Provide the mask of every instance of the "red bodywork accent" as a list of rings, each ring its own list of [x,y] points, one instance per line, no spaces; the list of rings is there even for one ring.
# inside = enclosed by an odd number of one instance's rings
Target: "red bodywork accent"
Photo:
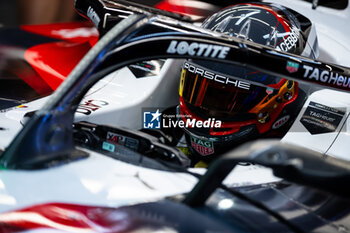
[[[38,205],[16,211],[0,214],[0,232],[20,232],[25,230],[44,229],[54,229],[66,232],[122,232],[129,227],[128,214],[113,208],[90,206],[77,205],[73,204],[50,203],[46,204]]]
[[[86,53],[91,48],[90,44],[86,42],[79,44],[67,42],[53,42],[55,43],[50,43],[38,45],[30,48],[25,52],[24,56],[26,60],[50,87],[55,90],[69,74],[78,63],[82,59]]]
[[[60,42],[41,44],[30,48],[25,52],[24,56],[26,60],[41,77],[52,90],[55,90],[69,74],[78,63],[91,48],[93,46],[98,42],[98,31],[89,23],[76,22],[74,23],[62,23],[42,25],[27,25],[21,26],[21,29],[28,32],[60,40]],[[20,74],[18,75],[36,90],[38,90],[37,86],[39,85],[38,81],[34,79],[28,79],[25,74]]]
[[[58,23],[54,24],[34,25],[22,25],[21,28],[23,30],[32,33],[60,40],[77,43],[83,43],[88,41],[91,45],[91,46],[95,45],[98,40],[98,33],[97,29],[93,27],[93,25],[89,22],[73,22],[71,23]]]
[[[174,5],[171,1],[167,0],[161,2],[155,6],[156,8],[171,12],[175,13],[184,14],[189,14],[188,8],[185,7],[180,5]]]

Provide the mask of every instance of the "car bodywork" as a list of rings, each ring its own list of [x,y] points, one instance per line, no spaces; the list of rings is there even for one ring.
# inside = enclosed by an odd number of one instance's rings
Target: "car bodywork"
[[[0,174],[1,180],[10,180],[11,175],[17,176],[19,181],[12,186],[15,191],[6,188],[11,187],[11,183],[4,183],[3,193],[7,199],[8,203],[12,202],[12,206],[6,210],[18,209],[17,199],[12,197],[12,193],[17,193],[18,196],[21,191],[28,196],[37,197],[36,203],[42,202],[41,194],[33,193],[28,193],[29,187],[24,187],[20,191],[16,191],[19,182],[23,182],[23,177],[28,177],[28,182],[35,182],[34,176],[42,176],[46,174],[42,181],[45,186],[48,181],[52,182],[52,186],[57,186],[57,190],[67,187],[67,180],[73,184],[71,187],[76,184],[69,175],[73,172],[77,172],[86,171],[85,175],[96,178],[98,173],[102,177],[109,177],[114,182],[115,177],[121,177],[129,172],[129,176],[134,177],[131,182],[139,182],[139,186],[143,186],[143,188],[131,191],[132,194],[138,194],[138,191],[159,185],[161,190],[167,186],[160,185],[159,180],[151,182],[144,179],[149,171],[149,179],[154,179],[155,176],[167,174],[165,183],[173,179],[177,179],[181,180],[181,191],[176,187],[173,188],[179,193],[186,192],[193,186],[194,179],[188,175],[170,174],[157,171],[157,175],[150,173],[155,172],[138,166],[129,165],[104,156],[85,149],[79,151],[75,157],[71,157],[72,153],[75,149],[72,140],[72,127],[74,110],[78,107],[79,102],[93,82],[105,75],[104,71],[112,72],[108,68],[119,69],[127,61],[132,62],[159,57],[179,57],[183,58],[195,56],[167,53],[170,40],[184,40],[190,43],[198,42],[223,45],[230,49],[226,58],[228,62],[243,63],[249,66],[269,72],[275,72],[294,80],[304,82],[302,70],[296,73],[291,74],[285,69],[286,63],[289,59],[298,60],[299,64],[327,70],[328,65],[340,75],[344,75],[347,68],[302,58],[277,52],[267,48],[235,40],[229,42],[221,38],[217,35],[183,23],[179,22],[174,26],[172,21],[167,18],[141,15],[132,17],[124,21],[117,27],[106,35],[97,45],[98,47],[94,47],[70,76],[54,95],[50,99],[44,107],[33,115],[25,124],[23,129],[5,151],[1,159],[1,165],[6,169]],[[155,41],[148,38],[144,39],[141,36],[133,38],[130,29],[141,32],[148,26],[155,26],[173,26],[178,34],[177,27],[184,30],[188,31],[188,34],[172,35],[170,31],[165,32],[167,36],[171,35],[170,39],[157,35],[147,34],[157,38],[157,51],[151,51],[145,49],[139,53],[137,58],[132,57],[132,53],[126,50],[134,51],[138,49],[132,47],[147,44],[146,48],[150,48],[151,45],[155,45]],[[305,226],[304,231],[318,230],[337,231],[343,226],[342,221],[332,218],[325,220],[319,221],[320,218],[325,217],[320,213],[310,215],[315,219],[314,224],[310,229]],[[101,198],[98,205],[106,207],[108,205],[118,206],[116,202],[109,202],[109,198],[113,197],[113,193],[117,193],[115,200],[119,202],[126,193],[119,190],[120,186],[124,186],[119,183],[114,186],[116,190],[110,189],[109,195],[106,199]],[[247,57],[238,60],[237,55],[248,54],[252,56],[256,55],[256,51],[264,55],[269,54],[271,61],[276,62],[268,65],[257,62],[253,64]],[[161,203],[151,204],[143,204],[133,207],[124,207],[118,210],[129,209],[141,213],[144,206],[156,206],[155,210],[158,214],[166,206],[171,208],[174,204],[165,202],[165,206]],[[78,183],[84,185],[85,189],[90,189],[90,192],[96,192],[99,194],[102,189],[98,189],[99,181],[78,179]],[[49,161],[60,161],[55,167],[42,170],[30,171],[19,171],[15,169],[33,169],[40,164],[45,164]],[[99,200],[93,195],[84,197],[81,193],[76,192],[76,202],[87,200],[84,204],[91,205]],[[269,192],[273,191],[278,192],[272,185],[264,186],[251,187],[250,193],[254,196],[260,193],[254,194],[254,189],[258,191],[265,188]],[[248,224],[246,227],[254,229],[255,224],[251,224],[247,219],[251,218],[256,210],[247,211],[247,217],[244,223]],[[3,215],[4,219],[12,214],[27,212],[36,212],[29,208],[8,213]],[[321,207],[335,196],[329,194],[324,194],[324,199],[319,202]],[[275,205],[282,205],[283,209],[275,208],[281,211],[292,203],[305,204],[293,201],[282,204],[280,202],[276,202]],[[160,195],[153,195],[152,198],[162,198],[170,195],[167,189]],[[115,52],[103,57],[97,56],[110,46],[109,51]],[[335,198],[337,203],[341,203],[341,207],[348,206],[347,201],[340,198]],[[313,213],[312,209],[302,207],[297,210],[307,214]],[[196,213],[192,213],[188,208],[181,205],[181,208],[190,216],[195,217]],[[119,44],[115,45],[112,39],[123,35],[129,35],[118,41]],[[104,74],[99,76],[89,76],[90,69],[94,69],[95,74]],[[173,219],[170,211],[159,214],[162,216],[170,216],[169,219]],[[187,188],[182,187],[183,183],[184,177],[189,180]],[[65,205],[57,204],[53,207],[60,209],[67,209]],[[250,205],[243,205],[238,209],[244,212],[245,208],[250,208]],[[66,197],[69,198],[76,190],[73,189],[68,192]],[[269,221],[267,222],[273,225],[266,224],[266,232],[274,225]],[[118,204],[129,204],[136,200],[131,198],[126,202]],[[137,197],[138,201],[145,201],[143,194]],[[226,228],[220,224],[214,229],[220,229],[224,231]],[[124,165],[126,173],[118,174],[118,173]],[[124,187],[130,188],[130,180],[125,179],[127,185]],[[100,170],[96,168],[97,161],[101,161]],[[293,192],[288,191],[290,196],[285,199],[291,200]],[[294,186],[293,190],[299,190],[303,189],[302,187]],[[178,231],[186,231],[187,228],[178,227]],[[337,216],[343,220],[347,212],[344,210],[342,217]],[[265,213],[259,219],[264,219],[269,218]],[[217,57],[204,59],[220,61]],[[162,220],[160,227],[168,226]],[[270,165],[258,160],[252,162],[259,162],[265,165]],[[139,43],[129,44],[138,40],[144,43]],[[279,229],[280,224],[276,223],[276,228],[271,229]],[[231,221],[238,221],[239,215]],[[304,214],[301,214],[300,220],[303,221]],[[108,170],[107,164],[114,167]],[[314,192],[309,188],[305,188],[309,192]],[[315,213],[319,209],[316,203]],[[203,228],[210,229],[209,226],[204,225]],[[328,192],[332,193],[330,189],[324,188]],[[340,209],[336,208],[336,213],[339,213]],[[28,137],[28,135],[37,135],[34,137]],[[220,203],[214,201],[214,206]],[[305,199],[306,203],[312,199]],[[75,165],[74,169],[67,170]],[[29,206],[29,203],[25,203],[24,206]],[[59,177],[58,181],[53,177]],[[11,223],[9,227],[15,227]],[[234,231],[233,227],[228,231]],[[316,83],[322,85],[321,81]],[[197,58],[204,58],[197,55]],[[316,193],[310,196],[317,196]],[[242,47],[233,45],[243,45]],[[43,208],[50,207],[44,205]],[[186,222],[186,226],[191,227]],[[320,185],[316,188],[322,188]],[[130,220],[127,216],[125,219]],[[88,159],[86,153],[88,151]],[[93,63],[97,61],[100,63]],[[216,220],[219,222],[223,220]],[[154,191],[153,194],[158,192]]]

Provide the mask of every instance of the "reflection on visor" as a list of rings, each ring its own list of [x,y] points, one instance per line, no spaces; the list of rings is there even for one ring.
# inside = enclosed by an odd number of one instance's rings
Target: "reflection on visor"
[[[260,72],[253,72],[242,67],[224,65],[225,71],[230,68],[232,71],[224,73],[237,74],[233,76],[215,72],[202,66],[188,62],[185,62],[183,66],[179,91],[180,96],[182,96],[185,102],[195,107],[200,107],[199,111],[205,111],[205,114],[211,117],[231,117],[237,115],[237,113],[247,113],[255,107],[263,102],[265,102],[273,96],[277,94],[279,89],[285,81],[284,79],[268,76]]]

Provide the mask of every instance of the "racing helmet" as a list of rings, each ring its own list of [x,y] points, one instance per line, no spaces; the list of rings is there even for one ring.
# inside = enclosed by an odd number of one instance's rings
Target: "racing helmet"
[[[179,88],[180,104],[177,109],[177,114],[184,122],[192,121],[192,126],[184,128],[187,143],[192,157],[204,161],[210,161],[218,155],[244,142],[263,137],[281,137],[285,134],[300,110],[306,98],[306,91],[296,82],[239,66],[200,60],[186,60],[183,64]],[[231,6],[220,11],[210,17],[201,26],[205,28],[232,37],[236,37],[274,48],[279,51],[291,53],[311,58],[318,58],[318,46],[316,32],[314,26],[309,19],[294,11],[277,4],[261,3],[246,3]],[[297,72],[298,64],[292,62],[285,68],[290,72]],[[210,121],[207,127],[196,127],[193,121]]]

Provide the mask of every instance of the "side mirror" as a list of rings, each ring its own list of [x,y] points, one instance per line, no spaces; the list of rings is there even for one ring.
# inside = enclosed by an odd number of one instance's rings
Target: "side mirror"
[[[191,206],[198,206],[203,205],[209,196],[220,186],[222,182],[235,166],[239,162],[251,162],[271,168],[276,176],[295,183],[312,187],[334,194],[346,197],[350,197],[350,190],[346,188],[350,179],[350,162],[331,157],[326,157],[322,154],[312,150],[294,145],[283,143],[277,140],[261,140],[247,143],[225,154],[213,163],[209,167],[207,172],[187,196],[184,202]]]

